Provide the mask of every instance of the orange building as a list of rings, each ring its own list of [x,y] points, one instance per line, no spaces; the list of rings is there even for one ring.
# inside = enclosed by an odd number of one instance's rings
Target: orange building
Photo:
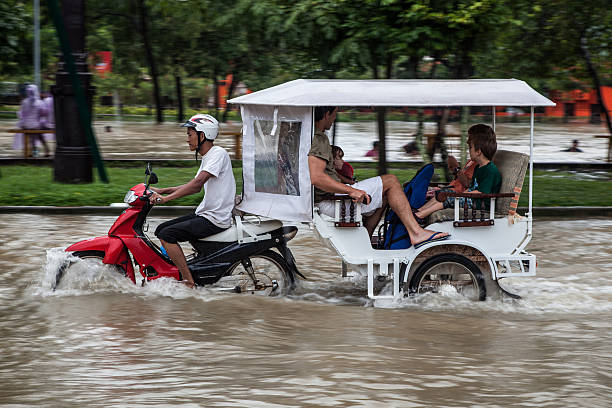
[[[545,116],[560,117],[566,116],[591,117],[600,116],[603,114],[601,111],[597,101],[597,94],[595,90],[584,91],[578,90],[570,91],[552,91],[548,97],[558,105],[545,108]],[[612,87],[604,86],[601,89],[604,103],[610,115],[612,115]]]

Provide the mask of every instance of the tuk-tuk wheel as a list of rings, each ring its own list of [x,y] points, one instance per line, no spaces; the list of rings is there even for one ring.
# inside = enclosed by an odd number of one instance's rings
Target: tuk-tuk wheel
[[[433,256],[420,264],[410,281],[408,294],[435,293],[457,293],[470,299],[483,301],[486,297],[486,292],[485,281],[482,273],[476,264],[464,256],[453,253],[446,253]]]

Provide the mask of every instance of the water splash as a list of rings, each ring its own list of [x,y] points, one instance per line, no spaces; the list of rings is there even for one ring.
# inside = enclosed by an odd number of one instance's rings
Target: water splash
[[[46,251],[46,260],[44,264],[41,280],[34,285],[34,291],[36,295],[45,296],[80,296],[106,292],[125,293],[130,293],[146,297],[169,297],[175,299],[195,298],[204,301],[218,300],[223,294],[213,290],[199,287],[195,290],[189,288],[185,285],[171,278],[161,278],[148,281],[143,286],[143,279],[137,271],[135,284],[123,275],[122,271],[118,271],[115,266],[102,264],[96,260],[78,258],[66,252],[64,248],[53,248]],[[69,265],[56,288],[54,287],[59,269],[65,265]]]

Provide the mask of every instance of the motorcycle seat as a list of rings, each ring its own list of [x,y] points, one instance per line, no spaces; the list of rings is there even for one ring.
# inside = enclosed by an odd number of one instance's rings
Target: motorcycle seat
[[[227,229],[221,232],[198,240],[198,241],[217,242],[231,242],[238,241],[238,239],[250,236],[267,234],[283,226],[282,222],[274,219],[262,219],[259,217],[251,216],[253,217],[245,216],[241,221],[242,231],[239,231],[239,228],[235,219],[232,220],[232,225]],[[238,234],[242,234],[241,238]]]

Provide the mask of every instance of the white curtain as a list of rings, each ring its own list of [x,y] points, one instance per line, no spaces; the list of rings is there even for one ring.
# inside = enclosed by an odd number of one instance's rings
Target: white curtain
[[[286,221],[308,222],[312,220],[311,195],[311,187],[307,161],[311,143],[312,131],[312,107],[287,107],[243,105],[241,109],[243,124],[243,201],[236,207],[245,212]]]

